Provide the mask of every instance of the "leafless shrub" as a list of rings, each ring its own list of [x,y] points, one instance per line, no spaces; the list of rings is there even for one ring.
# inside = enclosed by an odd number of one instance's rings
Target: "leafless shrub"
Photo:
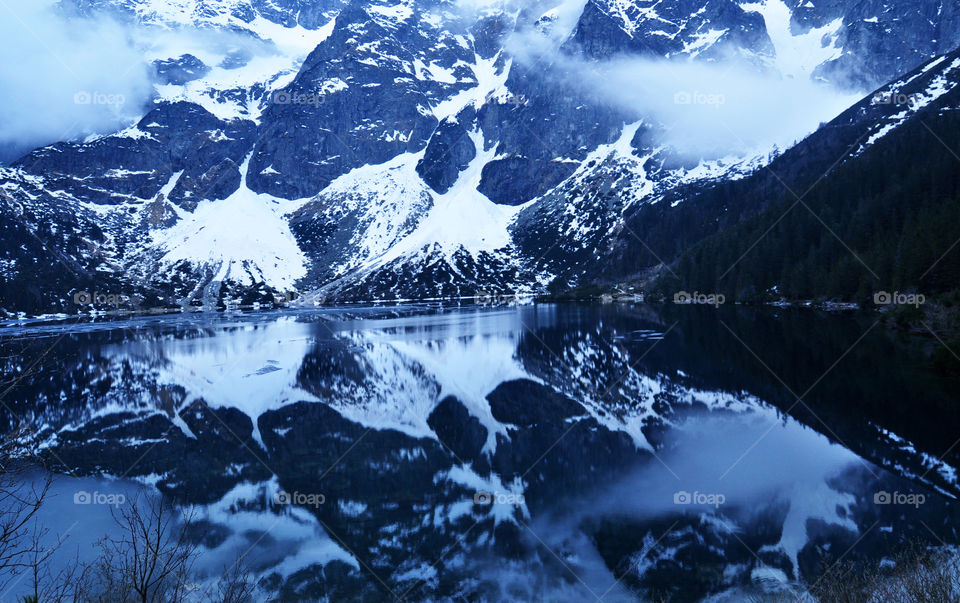
[[[949,551],[912,546],[893,559],[892,563],[864,569],[849,563],[839,563],[832,566],[811,586],[810,592],[818,601],[844,603],[869,603],[880,601],[887,603],[952,603],[960,600],[960,557]]]
[[[215,584],[205,589],[196,583],[195,565],[200,550],[190,536],[193,524],[192,514],[181,516],[171,502],[160,496],[139,495],[112,513],[118,528],[118,535],[104,537],[99,543],[99,554],[97,560],[82,567],[72,599],[83,603],[177,603],[191,601],[215,601],[223,603],[250,603],[253,599],[256,586],[238,559]]]
[[[218,581],[216,592],[212,598],[216,601],[222,603],[249,603],[253,601],[256,590],[256,585],[248,570],[242,567],[239,561],[225,571],[222,579]]]
[[[0,441],[0,593],[0,597],[17,594],[17,599],[27,602],[67,601],[106,603],[213,601],[225,603],[247,603],[254,600],[256,585],[239,560],[231,564],[217,582],[204,589],[196,584],[194,568],[200,550],[191,537],[192,515],[182,516],[167,498],[142,494],[112,511],[117,530],[97,542],[97,557],[89,563],[76,560],[65,567],[53,569],[51,559],[66,543],[41,525],[37,515],[48,496],[54,478],[40,455],[33,450],[31,434],[25,429],[15,429]]]
[[[32,572],[37,564],[45,561],[50,556],[40,544],[42,530],[36,525],[35,517],[47,496],[53,479],[49,473],[38,470],[39,459],[26,448],[24,442],[28,440],[25,430],[18,429],[0,441],[0,575],[7,577],[0,586],[5,591],[12,584],[22,580],[24,573]]]
[[[73,594],[75,587],[79,564],[73,563],[54,574],[49,561],[56,551],[64,545],[64,539],[58,536],[54,543],[43,544],[50,531],[35,524],[31,537],[31,550],[24,555],[25,567],[22,577],[29,594],[21,596],[24,603],[34,603],[52,601],[66,601],[74,599]],[[14,584],[9,590],[13,590]]]
[[[192,544],[187,533],[189,521],[181,521],[173,508],[163,497],[141,496],[112,512],[119,531],[118,535],[104,537],[99,543],[99,556],[94,562],[84,567],[79,600],[103,603],[161,602],[185,600],[197,546]]]
[[[880,581],[877,591],[880,600],[896,603],[928,603],[955,602],[960,600],[960,558],[942,550],[924,550],[914,554],[900,555],[896,561],[896,566],[889,579]]]

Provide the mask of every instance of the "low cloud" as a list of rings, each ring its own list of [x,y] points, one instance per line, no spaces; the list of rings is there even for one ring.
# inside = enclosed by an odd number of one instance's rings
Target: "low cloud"
[[[4,59],[0,67],[0,87],[5,92],[0,99],[0,144],[6,161],[39,145],[120,129],[137,118],[151,95],[150,69],[134,45],[128,27],[108,17],[69,16],[52,0],[6,0],[0,3],[0,46]]]
[[[817,129],[820,123],[829,121],[858,100],[860,96],[841,92],[807,78],[800,79],[786,78],[774,73],[765,73],[735,60],[713,63],[622,58],[595,65],[572,65],[579,82],[596,97],[620,109],[664,124],[663,141],[683,153],[701,156],[720,156],[731,153],[768,150],[775,146],[788,147]]]
[[[728,58],[706,62],[683,57],[672,59],[625,55],[602,60],[588,60],[561,52],[555,40],[531,27],[514,34],[509,45],[510,53],[522,64],[551,67],[560,80],[580,95],[619,110],[634,119],[658,126],[660,143],[671,146],[681,154],[696,157],[715,157],[770,151],[775,146],[785,149],[814,131],[821,123],[831,120],[861,98],[861,94],[841,91],[807,77],[787,77],[772,69],[747,61],[741,53],[731,52]]]

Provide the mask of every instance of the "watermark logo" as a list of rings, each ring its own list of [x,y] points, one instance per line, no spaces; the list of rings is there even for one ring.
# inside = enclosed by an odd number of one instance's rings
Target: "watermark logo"
[[[881,291],[874,294],[874,303],[881,306],[888,305],[911,305],[917,307],[924,304],[926,300],[925,296],[921,294],[909,294],[897,292],[891,292]]]
[[[325,495],[318,493],[302,493],[296,491],[292,493],[281,490],[274,495],[274,502],[279,505],[287,505],[310,506],[317,508],[324,504],[326,500]]]
[[[279,305],[288,304],[293,302],[300,298],[300,294],[295,291],[286,291],[282,292],[274,293],[273,296],[274,303]]]
[[[885,491],[874,492],[874,504],[879,505],[908,505],[917,508],[925,503],[927,497],[923,494],[917,493],[901,493],[897,491],[892,493]]]
[[[497,94],[492,90],[485,95],[484,104],[510,105],[516,107],[526,104],[526,97],[522,95],[518,95],[511,93],[501,94]]]
[[[674,104],[679,105],[689,105],[710,106],[718,108],[726,103],[726,96],[722,94],[705,93],[698,91],[680,91],[674,94]]]
[[[873,98],[872,103],[876,105],[907,105],[914,106],[920,103],[923,96],[922,94],[907,94],[889,91],[876,94]]]
[[[493,492],[479,491],[474,494],[474,503],[481,506],[500,505],[520,506],[526,503],[523,494],[507,492]]]
[[[315,93],[303,93],[282,90],[273,92],[270,96],[270,103],[277,105],[309,105],[315,108],[324,103],[324,95]]]
[[[91,293],[87,291],[79,291],[73,294],[73,302],[78,306],[97,305],[103,306],[110,305],[117,307],[127,304],[135,305],[135,301],[133,297],[123,294],[111,294],[96,292]]]
[[[73,98],[75,104],[80,105],[102,105],[120,107],[126,103],[126,97],[122,94],[113,94],[94,91],[78,91]]]
[[[677,505],[688,505],[711,506],[717,508],[726,502],[726,498],[724,494],[716,493],[702,493],[698,491],[691,493],[687,491],[676,491],[673,496],[673,502]]]
[[[97,491],[91,492],[81,490],[74,493],[73,500],[74,504],[81,505],[108,505],[117,507],[126,503],[126,496],[121,493],[102,493]]]
[[[517,295],[512,293],[493,292],[489,291],[481,290],[477,292],[475,297],[478,304],[493,304],[491,305],[510,303],[517,300]]]
[[[674,294],[674,304],[710,305],[716,307],[724,304],[727,298],[722,294],[706,294],[698,292],[689,293],[685,291],[681,291]]]

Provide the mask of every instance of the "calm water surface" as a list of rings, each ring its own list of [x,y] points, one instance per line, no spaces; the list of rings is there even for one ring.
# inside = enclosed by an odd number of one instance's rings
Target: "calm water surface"
[[[882,559],[909,542],[958,543],[959,384],[936,377],[923,365],[921,346],[876,326],[873,317],[833,316],[810,311],[622,306],[539,305],[501,308],[405,307],[225,315],[177,315],[106,323],[10,324],[0,327],[3,374],[21,378],[5,396],[4,429],[16,419],[27,419],[58,463],[57,497],[43,509],[46,523],[82,550],[109,526],[109,508],[83,501],[82,494],[130,493],[145,486],[196,512],[204,556],[199,567],[210,576],[239,555],[275,599],[469,600],[736,600],[750,593],[790,590],[836,558]]]

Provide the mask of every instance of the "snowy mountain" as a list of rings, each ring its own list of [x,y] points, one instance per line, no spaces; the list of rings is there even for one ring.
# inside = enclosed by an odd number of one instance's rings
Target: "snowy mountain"
[[[1,306],[19,311],[77,310],[77,292],[109,293],[148,306],[216,305],[232,298],[246,303],[288,299],[397,299],[469,296],[484,291],[535,293],[598,279],[595,267],[624,235],[625,216],[668,197],[677,206],[692,188],[741,179],[877,86],[960,44],[960,14],[952,2],[929,0],[909,6],[887,2],[734,2],[727,0],[540,2],[383,2],[76,0],[67,4],[78,23],[108,14],[130,29],[132,42],[152,69],[152,94],[138,120],[119,130],[41,147],[0,169],[3,240],[0,249]]]
[[[615,244],[607,265],[593,270],[615,274],[637,273],[637,267],[655,266],[663,259],[675,262],[670,271],[660,271],[659,284],[669,290],[717,291],[736,299],[812,299],[823,296],[863,300],[886,288],[923,290],[931,295],[954,289],[960,271],[960,258],[954,252],[959,194],[956,142],[960,129],[960,49],[938,57],[882,87],[767,165],[744,179],[670,192],[685,199],[682,208],[643,206],[625,217],[625,230],[646,233],[643,243],[625,235]],[[660,250],[660,257],[652,257],[649,248]]]

